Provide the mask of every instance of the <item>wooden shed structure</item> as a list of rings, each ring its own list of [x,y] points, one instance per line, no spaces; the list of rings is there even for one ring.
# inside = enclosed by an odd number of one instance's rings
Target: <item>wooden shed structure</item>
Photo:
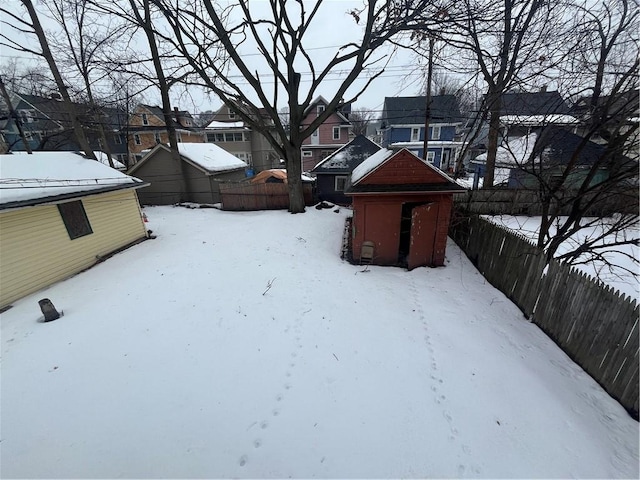
[[[467,191],[451,178],[438,169],[405,149],[395,152],[384,148],[367,159],[354,170],[346,194],[353,198],[352,255],[354,260],[379,265],[391,265],[406,266],[409,270],[421,266],[440,266],[444,264],[446,245],[454,194]]]
[[[220,203],[220,183],[238,181],[246,178],[245,171],[248,165],[238,158],[212,143],[178,143],[181,163],[175,162],[168,146],[159,143],[127,172],[149,183],[151,186],[140,192],[139,199],[143,205],[169,205],[181,202],[190,202],[206,204]]]
[[[146,238],[147,234],[136,194],[137,190],[149,184],[73,152],[37,152],[0,155],[0,310],[20,298],[73,275],[117,252]]]

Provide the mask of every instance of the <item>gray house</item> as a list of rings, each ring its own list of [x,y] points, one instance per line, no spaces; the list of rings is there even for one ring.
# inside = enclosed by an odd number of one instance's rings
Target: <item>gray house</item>
[[[351,197],[346,196],[344,192],[347,182],[354,169],[370,156],[379,151],[381,147],[363,135],[359,135],[319,163],[311,170],[311,174],[315,175],[317,180],[317,194],[319,199],[338,204],[347,205],[351,204]]]
[[[189,202],[209,204],[220,202],[219,182],[237,181],[245,178],[246,163],[214,144],[202,143],[178,143],[178,149],[180,153],[181,164],[176,164],[172,157],[169,147],[163,144],[158,144],[137,163],[127,173],[152,184],[146,190],[139,195],[140,203],[147,205],[167,205],[182,202]]]

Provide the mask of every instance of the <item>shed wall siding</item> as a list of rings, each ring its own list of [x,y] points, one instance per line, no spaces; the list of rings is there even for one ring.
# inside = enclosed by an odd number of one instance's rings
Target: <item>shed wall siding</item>
[[[36,206],[0,214],[0,307],[72,275],[94,264],[97,256],[103,256],[145,236],[146,232],[134,189],[81,198],[93,233],[71,241],[56,205]]]
[[[131,174],[132,175],[152,184],[139,192],[140,203],[148,205],[169,205],[177,203],[181,200],[181,179],[182,175],[180,167],[171,157],[170,153],[162,149],[153,153],[154,157],[149,159]]]

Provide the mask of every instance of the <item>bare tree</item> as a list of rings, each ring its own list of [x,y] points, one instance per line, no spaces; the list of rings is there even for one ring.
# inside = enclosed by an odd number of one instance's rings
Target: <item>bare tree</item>
[[[36,36],[41,49],[40,51],[33,50],[19,43],[14,36],[0,32],[0,45],[7,46],[15,50],[40,56],[47,62],[53,76],[60,95],[65,105],[74,134],[75,139],[79,146],[89,158],[95,159],[95,155],[86,137],[75,106],[71,99],[67,85],[58,68],[57,64],[49,46],[49,43],[36,11],[31,0],[21,0],[22,4],[26,9],[31,22],[26,21],[4,8],[0,8],[0,11],[6,15],[11,19],[11,23],[6,23],[15,31],[27,32]]]
[[[543,70],[551,68],[550,60],[554,58],[554,47],[549,40],[557,38],[558,23],[562,23],[562,4],[535,0],[461,0],[456,7],[465,11],[463,20],[455,19],[450,23],[454,27],[443,30],[441,36],[448,44],[456,49],[457,54],[451,57],[452,61],[461,60],[469,67],[468,72],[479,72],[487,88],[481,108],[485,111],[479,118],[487,118],[489,123],[486,170],[483,187],[493,186],[496,154],[499,141],[501,106],[501,96],[520,82],[525,82]]]
[[[96,83],[103,80],[107,75],[105,70],[111,68],[105,57],[107,50],[113,48],[119,38],[124,32],[125,25],[116,22],[116,17],[109,17],[105,18],[90,9],[86,0],[53,0],[46,4],[53,18],[61,28],[60,36],[51,36],[51,48],[59,63],[73,69],[79,74],[89,108],[88,114],[91,121],[97,128],[102,150],[106,153],[110,166],[114,167],[110,143],[105,130],[110,120],[98,103],[94,92]]]
[[[345,94],[367,67],[372,67],[379,58],[373,54],[389,40],[404,29],[415,27],[419,21],[423,29],[434,25],[435,21],[429,21],[429,14],[436,10],[435,2],[425,0],[376,2],[372,0],[363,3],[363,9],[346,12],[361,32],[360,40],[341,46],[328,62],[321,66],[312,59],[310,30],[324,1],[304,2],[286,2],[282,0],[270,0],[266,5],[267,13],[257,14],[253,4],[243,2],[223,11],[211,0],[199,0],[190,3],[188,9],[168,0],[152,0],[164,15],[172,34],[163,36],[164,42],[169,42],[197,76],[197,82],[220,97],[226,104],[234,107],[238,115],[253,129],[264,135],[279,155],[285,159],[288,175],[290,212],[299,213],[305,210],[301,179],[301,145],[336,109],[341,101],[348,103],[355,101],[371,82],[384,71],[382,67],[368,79],[365,85],[346,99]],[[325,110],[308,124],[303,124],[305,112],[326,82],[327,76],[338,68],[344,72],[343,79],[333,91]],[[243,47],[249,43],[254,46],[267,70],[266,74],[254,71],[243,54]],[[278,111],[285,104],[289,109],[290,128],[283,124]],[[262,107],[266,113],[267,123],[261,111]]]
[[[357,108],[353,109],[349,115],[349,121],[351,122],[354,135],[366,135],[369,125],[374,121],[375,117],[375,113],[369,109],[365,108]]]

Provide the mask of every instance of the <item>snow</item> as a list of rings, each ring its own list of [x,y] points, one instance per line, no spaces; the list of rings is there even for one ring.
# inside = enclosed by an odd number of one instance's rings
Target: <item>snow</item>
[[[240,128],[244,128],[244,122],[240,121],[234,122],[223,122],[214,120],[208,124],[205,128],[208,129],[227,129]]]
[[[99,151],[95,151],[93,152],[99,162],[105,165],[110,166],[108,158],[108,156],[105,152]],[[114,168],[121,170],[125,170],[126,166],[113,157],[112,159],[112,163],[113,161]]]
[[[383,148],[365,160],[353,170],[351,177],[351,183],[355,184],[368,174],[384,163],[388,158],[392,156],[395,152],[391,150]]]
[[[446,268],[405,270],[399,268],[354,266],[339,259],[345,216],[351,212],[311,209],[297,216],[283,211],[239,212],[173,207],[145,208],[156,239],[143,242],[76,276],[23,299],[0,316],[2,330],[1,477],[54,478],[455,478],[638,478],[638,424],[504,296],[489,285],[454,244],[448,244]],[[38,299],[48,297],[65,316],[53,322],[39,323]]]
[[[178,143],[178,150],[180,154],[209,171],[215,172],[245,168],[249,166],[246,163],[227,151],[216,145],[211,143]]]
[[[508,138],[504,144],[498,147],[496,153],[496,165],[507,166],[515,166],[524,164],[530,159],[535,146],[537,135],[536,133],[531,133],[522,137]],[[486,163],[487,157],[486,152],[477,156],[471,163]]]
[[[500,116],[500,121],[505,124],[512,125],[532,126],[536,127],[544,125],[555,124],[577,124],[579,121],[574,116],[562,114],[550,114],[546,115],[506,115]]]
[[[125,184],[138,184],[143,182],[137,178],[131,177],[99,162],[92,160],[73,152],[63,151],[55,152],[34,152],[30,154],[24,152],[0,155],[0,204],[18,201],[32,200],[64,194],[86,192],[111,186],[117,186]]]
[[[612,266],[608,266],[602,261],[598,260],[576,265],[577,269],[584,272],[610,286],[640,303],[640,287],[638,261],[640,257],[640,249],[633,245],[619,245],[602,250],[603,255]],[[482,216],[492,222],[510,229],[536,243],[542,217],[536,216],[529,217],[524,216],[500,215],[498,216]],[[612,218],[605,218],[600,220],[595,218],[584,218],[580,225],[590,225],[584,227],[558,248],[557,256],[574,249],[588,238],[602,235]],[[606,236],[605,241],[610,242],[628,237],[639,239],[640,233],[637,227],[617,233],[619,239],[613,234]],[[555,224],[550,227],[550,234],[555,234],[556,228]],[[565,222],[566,217],[559,217],[560,222]],[[635,263],[631,258],[637,259]]]

